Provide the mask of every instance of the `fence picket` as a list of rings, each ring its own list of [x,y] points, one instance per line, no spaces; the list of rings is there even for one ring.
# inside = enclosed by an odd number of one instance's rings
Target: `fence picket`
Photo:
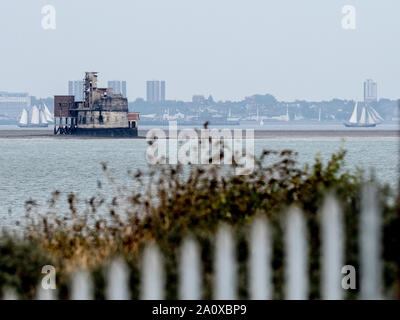
[[[159,300],[164,299],[164,276],[161,255],[158,248],[155,244],[151,244],[146,247],[144,251],[142,264],[141,289],[141,300]]]
[[[344,236],[343,229],[342,212],[336,199],[333,195],[329,195],[325,200],[322,210],[321,232],[322,242],[321,252],[322,254],[322,290],[321,295],[323,299],[330,300],[338,300],[343,298],[343,289],[341,286],[341,270],[343,266],[343,243]]]
[[[36,291],[36,300],[56,300],[57,298],[57,290],[53,289],[45,289],[43,288],[41,283],[38,284]]]
[[[307,299],[308,295],[308,278],[307,267],[308,255],[306,239],[306,227],[303,214],[296,206],[289,209],[289,210],[286,222],[286,264],[285,269],[286,287],[286,299],[293,300],[300,300]]]
[[[215,251],[215,255],[214,259],[215,263],[214,286],[214,298],[218,300],[231,300],[236,299],[236,269],[234,243],[230,228],[225,225],[219,227],[216,238]]]
[[[71,287],[71,299],[74,300],[89,300],[93,299],[93,295],[92,284],[90,277],[90,276],[87,272],[83,271],[79,271],[72,276]]]
[[[269,227],[265,218],[258,217],[252,222],[249,244],[250,257],[249,262],[249,280],[250,298],[254,300],[264,300],[272,298],[272,282],[271,259],[271,240]]]
[[[182,244],[180,262],[180,268],[179,272],[180,274],[179,295],[180,299],[185,300],[196,300],[201,299],[202,292],[201,279],[201,265],[200,254],[197,242],[191,237],[185,239]]]
[[[10,287],[7,287],[3,289],[3,300],[18,300],[18,295],[15,289]]]
[[[360,260],[361,288],[360,298],[365,300],[372,299],[381,299],[381,267],[380,263],[381,255],[381,219],[378,204],[376,186],[369,184],[364,187],[362,194],[360,225],[360,236],[359,240],[360,252]]]
[[[107,280],[106,297],[107,300],[127,300],[130,298],[129,279],[129,274],[126,265],[122,259],[114,259],[111,263],[108,270]]]

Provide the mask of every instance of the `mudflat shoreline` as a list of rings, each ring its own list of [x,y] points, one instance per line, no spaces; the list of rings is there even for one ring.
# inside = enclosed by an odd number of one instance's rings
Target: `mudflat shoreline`
[[[356,130],[254,130],[254,138],[257,139],[292,138],[393,138],[400,137],[400,130],[376,130],[358,129]],[[52,130],[31,130],[0,130],[0,139],[31,139],[40,138],[63,139],[116,139],[112,137],[107,137],[101,138],[97,137],[77,136],[55,136]],[[149,130],[139,130],[139,136],[135,138],[118,138],[121,139],[144,139]],[[243,130],[243,137],[245,137],[245,130]],[[168,137],[168,129],[165,132]]]

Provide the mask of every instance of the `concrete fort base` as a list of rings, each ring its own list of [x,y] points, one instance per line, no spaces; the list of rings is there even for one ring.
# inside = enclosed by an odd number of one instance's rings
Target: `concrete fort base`
[[[101,129],[103,128],[90,129],[76,128],[72,134],[75,135],[81,136],[102,137],[136,137],[138,136],[138,132],[137,128],[107,128]]]

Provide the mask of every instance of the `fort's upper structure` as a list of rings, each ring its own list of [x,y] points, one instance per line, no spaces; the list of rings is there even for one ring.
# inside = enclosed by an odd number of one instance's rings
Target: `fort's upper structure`
[[[75,97],[72,95],[54,97],[54,111],[55,121],[54,134],[80,134],[100,136],[103,135],[110,136],[136,136],[138,124],[139,116],[138,112],[129,112],[128,107],[128,100],[119,93],[114,93],[112,88],[97,88],[97,72],[86,72],[83,85],[83,101],[75,101]]]

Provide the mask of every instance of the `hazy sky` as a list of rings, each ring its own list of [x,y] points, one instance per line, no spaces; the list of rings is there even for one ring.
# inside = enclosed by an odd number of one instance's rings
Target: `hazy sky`
[[[193,94],[213,95],[215,100],[237,100],[255,93],[270,93],[283,100],[305,99],[362,98],[362,83],[365,78],[372,78],[378,82],[378,97],[400,98],[400,0],[328,0],[151,0],[83,0],[0,0],[0,91],[23,91],[41,97],[67,93],[67,80],[82,79],[84,71],[99,71],[100,85],[105,86],[107,81],[115,79],[126,80],[129,100],[145,96],[145,80],[166,79],[167,98],[190,100]],[[41,8],[47,4],[55,5],[56,13],[56,30],[43,30]],[[343,15],[341,11],[344,5],[355,5],[357,17],[355,30],[343,30],[341,23]]]

